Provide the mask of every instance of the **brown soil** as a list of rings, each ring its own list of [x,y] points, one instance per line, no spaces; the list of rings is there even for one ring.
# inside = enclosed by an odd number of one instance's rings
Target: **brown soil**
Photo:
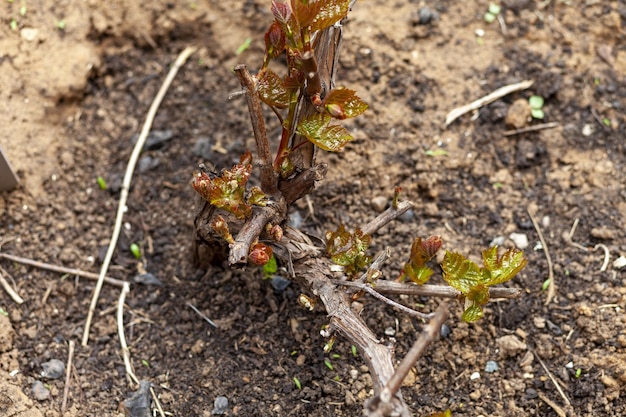
[[[498,236],[509,246],[511,232],[528,236],[528,267],[508,285],[525,289],[521,300],[491,302],[481,323],[471,326],[460,322],[461,307],[453,304],[449,336],[434,343],[404,383],[403,395],[418,417],[450,407],[455,416],[553,416],[567,405],[544,369],[550,369],[578,416],[626,415],[626,274],[611,262],[626,254],[626,23],[626,4],[622,1],[583,2],[503,0],[504,26],[482,20],[489,2],[434,1],[427,4],[438,16],[427,25],[416,24],[423,2],[379,1],[357,2],[345,32],[337,83],[356,89],[371,106],[366,114],[347,125],[357,139],[342,153],[321,155],[329,165],[329,176],[310,197],[293,208],[304,219],[301,228],[318,235],[340,223],[355,227],[375,216],[380,198],[390,198],[396,184],[419,208],[374,236],[372,254],[390,245],[394,253],[385,276],[395,279],[414,236],[442,235],[447,248],[477,257]],[[143,152],[143,165],[134,177],[123,231],[110,275],[132,281],[139,267],[128,248],[133,241],[142,245],[144,267],[161,281],[162,286],[134,284],[126,302],[126,331],[138,377],[152,382],[166,411],[176,416],[209,416],[217,395],[229,398],[228,416],[357,416],[372,387],[366,367],[341,338],[330,356],[324,355],[319,330],[327,319],[321,308],[310,314],[297,304],[298,287],[276,292],[254,267],[239,273],[220,268],[197,272],[190,264],[189,247],[198,202],[188,184],[197,163],[208,162],[219,169],[230,166],[253,142],[244,100],[228,98],[239,87],[231,69],[239,62],[256,68],[262,56],[262,32],[271,20],[267,1],[225,2],[108,2],[67,0],[48,5],[4,1],[0,40],[0,119],[5,139],[1,144],[23,181],[17,190],[0,195],[0,236],[2,252],[96,272],[112,230],[122,174],[151,101],[178,52],[191,43],[200,48],[180,72],[157,115],[152,131],[172,138]],[[1,261],[26,303],[18,305],[0,290],[0,306],[9,316],[0,315],[0,416],[59,416],[65,379],[42,379],[42,362],[67,359],[69,339],[79,343],[94,282]],[[116,333],[115,310],[119,288],[104,286],[88,347],[77,347],[67,416],[117,416],[119,404],[130,394]],[[395,344],[398,359],[410,348],[422,324],[365,296],[363,316],[377,334]],[[545,122],[559,122],[556,128],[508,136],[505,117],[514,101],[533,94],[545,97]],[[508,84],[528,79],[535,80],[532,89],[511,94],[444,128],[445,113]],[[549,268],[528,212],[538,219],[553,261],[558,294],[549,306],[542,288]],[[569,244],[566,237],[577,218],[579,222],[573,240],[588,248],[604,243],[612,260],[602,272],[603,251],[586,251]],[[49,400],[35,401],[30,387],[40,379],[51,392]],[[405,298],[403,303],[434,310],[437,300]],[[191,303],[219,325],[215,330],[186,304]],[[234,52],[250,36],[251,48],[237,57]],[[499,365],[494,374],[483,371],[490,359]],[[97,176],[107,179],[108,190],[99,190]],[[446,150],[446,155],[427,156],[427,151]]]

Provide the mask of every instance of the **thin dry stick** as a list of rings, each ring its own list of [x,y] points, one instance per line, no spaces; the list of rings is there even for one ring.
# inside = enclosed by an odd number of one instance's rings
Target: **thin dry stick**
[[[217,324],[214,322],[199,310],[199,309],[189,302],[185,303],[195,312],[202,318],[206,321],[211,325],[216,328],[218,328]]]
[[[560,126],[560,122],[552,122],[548,123],[544,123],[530,126],[523,128],[512,130],[505,131],[503,134],[505,136],[511,136],[524,133],[541,130],[554,128]]]
[[[17,304],[21,304],[25,302],[24,301],[20,296],[11,286],[6,280],[3,275],[4,274],[8,276],[10,275],[1,267],[0,268],[0,286],[2,286],[7,293]]]
[[[382,213],[364,226],[361,229],[364,234],[371,234],[383,227],[390,222],[403,214],[410,209],[414,207],[414,203],[407,201],[399,202],[396,208],[392,207],[389,208]]]
[[[368,293],[374,297],[405,313],[414,317],[425,319],[429,319],[433,317],[434,313],[422,313],[418,311],[414,310],[384,296],[378,292],[368,283],[363,283],[347,281],[336,280],[332,280],[332,282],[337,285],[349,286],[358,288]]]
[[[75,342],[72,340],[69,341],[69,346],[68,359],[66,369],[66,376],[64,389],[62,402],[61,409],[61,414],[64,414],[67,406],[67,402],[69,394],[70,387],[71,381],[71,373],[75,346]]]
[[[380,400],[384,403],[388,403],[395,394],[399,390],[404,379],[410,370],[421,356],[429,345],[436,339],[440,332],[441,327],[447,318],[449,314],[446,304],[442,303],[437,309],[433,318],[423,330],[420,336],[397,367],[393,375],[380,393]]]
[[[454,109],[447,114],[445,124],[446,127],[459,117],[471,111],[476,110],[498,99],[514,92],[524,90],[532,86],[534,81],[529,80],[528,80],[502,87],[487,95],[471,103]]]
[[[195,47],[186,47],[179,55],[168,74],[151,105],[141,132],[133,150],[124,176],[118,208],[117,212],[115,225],[107,252],[101,268],[97,283],[93,293],[85,325],[82,341],[82,345],[86,346],[88,342],[91,323],[104,280],[107,271],[118,241],[127,200],[131,181],[136,164],[146,140],[156,113],[162,101],[179,69],[186,61],[189,56],[195,51]]]
[[[601,273],[607,270],[610,260],[610,252],[607,246],[603,244],[598,244],[594,246],[591,250],[588,248],[573,241],[573,236],[577,226],[580,219],[576,218],[568,235],[565,236],[566,243],[570,245],[586,252],[595,251],[601,248],[604,252],[604,259],[600,269]]]
[[[553,298],[555,294],[555,286],[554,279],[553,266],[551,258],[546,241],[545,240],[542,232],[536,220],[532,214],[528,209],[527,211],[532,223],[538,235],[541,242],[542,246],[548,265],[548,274],[549,283],[545,305],[549,304]]]
[[[63,274],[68,274],[74,276],[78,276],[93,280],[98,280],[99,275],[94,273],[77,269],[64,267],[33,260],[4,253],[0,253],[0,258],[46,270]],[[104,278],[104,282],[121,288],[125,282],[111,277],[106,276]]]
[[[563,391],[560,385],[556,379],[536,352],[533,351],[534,356],[535,356],[541,365],[548,376],[555,386],[557,390],[565,402],[568,407],[571,407],[571,403],[570,401]]]
[[[128,283],[125,283],[120,293],[117,308],[117,318],[118,336],[120,340],[121,349],[126,372],[129,382],[133,382],[138,385],[139,381],[134,372],[134,370],[131,362],[130,353],[125,336],[124,329],[123,316],[125,299],[127,294],[130,290]],[[166,416],[155,393],[154,389],[150,387],[151,395],[159,412],[162,417]]]

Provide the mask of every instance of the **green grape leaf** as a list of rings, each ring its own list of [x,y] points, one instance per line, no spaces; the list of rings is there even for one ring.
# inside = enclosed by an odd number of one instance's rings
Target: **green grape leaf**
[[[490,274],[486,284],[490,286],[494,285],[501,284],[511,279],[526,266],[527,260],[523,252],[517,249],[509,249],[503,253],[502,257],[498,257],[498,248],[495,246],[484,251],[483,252],[483,260],[485,269],[489,270]]]
[[[334,118],[343,119],[355,117],[363,113],[369,106],[357,96],[355,91],[344,88],[335,88],[328,93],[323,102],[323,104],[327,110]]]
[[[462,320],[468,323],[476,322],[477,321],[482,318],[484,313],[483,312],[482,307],[476,304],[472,304],[470,307],[466,308],[462,315]]]
[[[320,0],[319,3],[321,4],[318,12],[315,18],[311,24],[311,30],[313,31],[325,29],[336,23],[346,16],[349,10],[350,0]]]
[[[487,277],[488,272],[479,267],[473,262],[467,259],[462,254],[446,251],[442,265],[444,280],[451,286],[459,291],[464,295],[468,294],[473,288],[480,284],[485,282]]]
[[[420,285],[426,283],[433,273],[432,269],[426,266],[426,263],[432,259],[440,248],[442,244],[442,239],[438,236],[431,236],[425,240],[423,240],[419,237],[415,239],[412,245],[409,262],[404,265],[402,279],[407,277]]]
[[[327,242],[326,246],[327,252],[330,256],[332,261],[338,265],[343,266],[347,275],[353,275],[365,268],[371,262],[371,258],[365,254],[371,242],[371,237],[357,228],[353,233],[348,232],[342,224],[335,232],[327,232],[326,237]]]
[[[297,128],[297,133],[305,137],[315,145],[324,150],[334,152],[341,151],[346,144],[353,139],[344,127],[336,125],[328,125],[331,119],[331,115],[316,113],[311,116],[300,121]]]
[[[269,279],[271,278],[277,273],[278,269],[276,258],[275,256],[272,256],[269,260],[264,266],[263,264],[263,275],[264,279]]]
[[[488,286],[483,284],[478,284],[470,290],[466,296],[466,299],[471,301],[476,304],[481,306],[487,304],[490,298]]]
[[[408,277],[412,281],[420,285],[425,284],[432,275],[434,273],[432,269],[426,266],[417,267],[410,263],[406,263],[403,269],[403,277]]]
[[[260,73],[257,79],[257,89],[260,100],[270,106],[278,108],[285,108],[289,106],[290,97],[290,93],[286,86],[284,81],[275,73],[271,69],[266,69]]]

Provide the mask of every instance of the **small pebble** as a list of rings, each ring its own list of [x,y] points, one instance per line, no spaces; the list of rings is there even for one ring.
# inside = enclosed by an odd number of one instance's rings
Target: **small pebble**
[[[133,278],[133,282],[145,285],[153,285],[160,286],[164,285],[162,283],[157,277],[150,273],[146,273],[142,274],[139,274],[134,277]]]
[[[359,371],[355,369],[351,369],[349,372],[350,376],[352,380],[356,380],[359,376]]]
[[[383,212],[386,208],[388,200],[388,198],[383,196],[378,196],[373,198],[370,202],[372,209],[379,213]]]
[[[403,222],[408,222],[406,223],[413,221],[413,220],[415,216],[414,212],[411,208],[397,218]]]
[[[139,173],[144,173],[153,169],[159,166],[160,162],[158,158],[153,158],[147,155],[141,157],[138,163],[137,169]]]
[[[517,354],[522,351],[526,351],[527,347],[526,343],[522,342],[517,336],[513,335],[506,335],[496,339],[496,342],[499,347],[504,358],[508,357],[513,356]]]
[[[41,381],[35,381],[32,386],[32,392],[35,399],[39,401],[43,401],[49,398],[50,396],[50,392]]]
[[[151,403],[150,389],[151,383],[147,381],[140,381],[138,390],[135,392],[128,398],[122,402],[121,407],[126,417],[151,417],[150,407]]]
[[[425,6],[426,7],[421,7],[418,12],[419,21],[418,19],[419,24],[424,25],[429,24],[432,20],[436,18],[436,13],[431,10],[430,8]]]
[[[546,326],[546,319],[542,317],[538,317],[536,316],[534,317],[533,318],[533,323],[537,329],[544,329]]]
[[[212,411],[213,416],[214,415],[221,415],[225,414],[228,410],[229,404],[227,397],[223,396],[217,396],[214,401],[214,407]]]
[[[480,374],[479,372],[475,372],[470,375],[470,380],[475,380],[480,379]]]
[[[490,360],[491,361],[487,361],[485,368],[485,372],[489,373],[493,373],[499,370],[499,367],[496,361]]]
[[[192,148],[192,153],[197,156],[205,160],[210,160],[213,155],[211,139],[207,137],[199,137],[196,141]]]
[[[504,245],[505,241],[506,240],[504,236],[497,236],[490,242],[489,246],[491,247],[496,246],[500,247]]]
[[[52,379],[57,379],[64,375],[65,364],[61,361],[57,359],[50,359],[52,360],[42,363],[42,367],[43,369],[40,375],[45,378]]]
[[[153,130],[149,133],[143,148],[143,151],[150,150],[158,149],[166,142],[170,140],[173,136],[172,130]],[[132,137],[132,143],[135,144],[139,137],[138,133]]]
[[[277,292],[281,293],[290,285],[291,281],[287,279],[286,279],[279,275],[276,275],[271,278],[271,282],[270,282],[273,289]]]
[[[441,327],[440,330],[440,334],[442,338],[446,338],[447,337],[451,334],[451,330],[449,326],[448,325],[444,323]]]
[[[574,367],[574,365],[572,361],[569,362],[564,366],[568,369],[573,369]]]
[[[613,262],[613,267],[616,269],[620,269],[626,266],[626,257],[622,255]]]
[[[527,235],[523,233],[511,233],[509,237],[514,243],[517,248],[522,250],[528,247],[529,244]]]
[[[396,333],[395,329],[391,327],[387,327],[384,332],[386,336],[394,336]]]

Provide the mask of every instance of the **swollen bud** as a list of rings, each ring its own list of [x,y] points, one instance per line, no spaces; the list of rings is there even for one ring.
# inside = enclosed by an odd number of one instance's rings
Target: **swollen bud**
[[[253,263],[257,265],[262,266],[268,263],[271,258],[273,253],[271,247],[268,246],[262,243],[256,243],[252,248],[249,255],[249,260]]]
[[[343,108],[340,104],[334,103],[326,105],[326,109],[331,116],[337,119],[338,119],[342,120],[346,118],[346,115]]]
[[[205,200],[210,201],[211,180],[206,172],[200,172],[195,174],[192,180],[191,184],[195,191]]]
[[[229,230],[228,225],[224,218],[220,215],[217,215],[212,221],[210,225],[213,230],[217,234],[225,240],[230,244],[234,244],[234,239]]]

